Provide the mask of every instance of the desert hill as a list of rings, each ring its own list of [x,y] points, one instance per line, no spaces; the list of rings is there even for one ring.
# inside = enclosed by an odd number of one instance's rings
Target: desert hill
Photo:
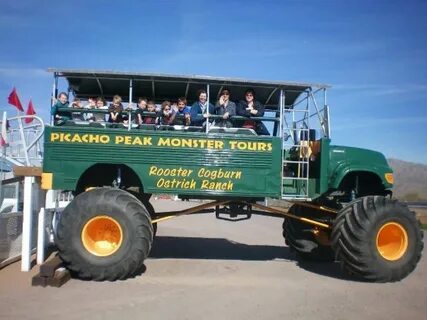
[[[413,201],[427,200],[427,166],[425,165],[394,159],[388,159],[389,165],[393,168],[394,172],[395,184],[393,191],[395,197],[402,200]]]

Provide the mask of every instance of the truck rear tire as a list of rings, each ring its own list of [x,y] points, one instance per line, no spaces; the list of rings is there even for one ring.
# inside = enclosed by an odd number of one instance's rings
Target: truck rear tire
[[[283,234],[286,244],[297,253],[300,258],[307,260],[323,261],[325,262],[334,260],[334,254],[330,245],[321,244],[316,238],[315,233],[318,232],[325,232],[316,230],[312,225],[290,218],[285,218],[282,228],[283,228]],[[302,217],[320,217],[324,214],[312,208],[309,208],[297,205],[292,205],[289,209],[289,213]]]
[[[423,246],[423,231],[413,212],[409,210],[407,206],[397,201],[380,196],[367,196],[354,201],[340,211],[334,223],[332,234],[332,244],[338,260],[340,260],[345,270],[363,280],[378,282],[392,282],[401,280],[413,271],[421,257]]]
[[[143,266],[143,262],[149,253],[153,239],[153,228],[149,214],[144,206],[138,199],[127,192],[119,189],[105,188],[97,188],[80,194],[66,207],[61,216],[58,226],[56,241],[59,250],[59,254],[65,265],[73,274],[80,278],[84,279],[101,281],[106,280],[113,281],[134,276]]]

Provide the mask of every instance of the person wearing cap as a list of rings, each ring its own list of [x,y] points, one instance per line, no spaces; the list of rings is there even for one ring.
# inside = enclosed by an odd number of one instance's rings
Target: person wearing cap
[[[248,120],[246,120],[242,123],[242,127],[252,129],[259,135],[269,135],[268,131],[264,124],[259,120],[251,120],[252,117],[264,117],[264,107],[259,101],[255,100],[255,91],[252,89],[247,89],[245,92],[245,99],[240,101],[237,106],[237,115],[248,118]]]
[[[230,91],[227,89],[223,89],[221,92],[220,97],[218,101],[215,106],[215,114],[217,115],[221,115],[223,119],[217,119],[215,120],[215,124],[216,126],[225,127],[233,127],[233,124],[230,118],[231,117],[236,115],[236,106],[234,102],[230,101]]]

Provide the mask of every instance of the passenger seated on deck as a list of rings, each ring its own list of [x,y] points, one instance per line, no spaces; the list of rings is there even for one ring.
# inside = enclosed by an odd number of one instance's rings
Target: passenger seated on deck
[[[57,109],[62,108],[67,108],[69,107],[68,96],[65,92],[61,92],[58,97],[58,101],[54,98],[53,100],[54,104],[51,109],[51,114],[54,118],[54,125],[61,125],[65,123],[65,121],[70,120],[71,118],[71,113],[68,111],[60,111]]]
[[[172,125],[175,117],[175,111],[172,109],[171,104],[169,101],[164,101],[161,106],[161,112],[159,120],[160,120],[160,124],[165,125]]]
[[[105,101],[102,97],[98,97],[96,100],[96,105],[95,110],[107,110],[108,108],[105,103]],[[94,121],[101,122],[105,122],[106,114],[104,113],[94,113]]]
[[[214,106],[210,102],[208,107],[207,96],[207,92],[202,89],[197,92],[198,101],[194,102],[194,103],[191,108],[190,115],[191,121],[191,125],[198,126],[205,126],[206,124],[206,119],[209,113],[210,114],[214,114]]]
[[[139,98],[138,101],[138,105],[137,109],[135,113],[135,122],[139,125],[143,123],[144,123],[144,119],[143,114],[146,110],[147,108],[147,99],[145,98]]]
[[[155,114],[156,115],[145,116],[143,119],[143,124],[155,124],[157,123],[157,119],[156,106],[154,102],[154,101],[149,100],[151,101],[148,101],[147,108],[146,112],[149,113]]]
[[[179,97],[177,103],[177,110],[174,117],[173,124],[176,125],[184,125],[189,126],[191,118],[190,117],[190,109],[187,105],[187,101],[185,97]]]
[[[216,104],[215,107],[215,114],[217,115],[221,115],[223,119],[216,119],[215,121],[215,125],[221,127],[231,127],[234,125],[233,124],[229,118],[236,115],[236,107],[235,103],[229,100],[230,96],[230,91],[227,89],[223,89],[221,92],[219,100]]]
[[[122,114],[123,112],[122,98],[118,95],[113,96],[113,100],[108,109],[109,115],[108,122],[111,123],[121,123],[123,120]]]
[[[258,135],[269,135],[268,131],[264,124],[260,121],[250,120],[251,117],[264,117],[264,107],[259,101],[255,100],[255,91],[252,89],[247,89],[245,93],[245,99],[240,101],[237,106],[237,115],[249,118],[241,123],[242,127],[255,130]]]
[[[88,99],[88,103],[85,107],[84,105],[84,109],[88,110],[92,110],[96,108],[96,102],[95,98],[91,97],[89,98]],[[87,112],[89,113],[84,113],[83,116],[84,120],[91,122],[95,121],[94,116],[94,115],[95,114]]]
[[[81,111],[82,107],[81,100],[77,98],[74,98],[73,103],[72,101],[71,108],[73,109],[72,116],[72,120],[84,121],[84,115]]]

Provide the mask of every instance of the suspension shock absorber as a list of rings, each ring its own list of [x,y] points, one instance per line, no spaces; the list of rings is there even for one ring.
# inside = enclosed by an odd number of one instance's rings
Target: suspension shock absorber
[[[122,179],[121,174],[122,174],[121,169],[121,168],[119,165],[117,168],[117,176],[115,180],[113,182],[113,187],[116,188],[120,188]]]

